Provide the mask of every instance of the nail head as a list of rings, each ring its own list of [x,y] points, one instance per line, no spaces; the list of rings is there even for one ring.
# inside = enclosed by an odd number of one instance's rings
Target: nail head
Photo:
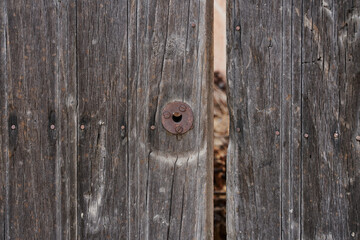
[[[281,134],[279,133],[281,132],[277,131],[274,133],[278,136]]]
[[[236,26],[236,31],[239,31],[240,30],[240,26]]]
[[[50,127],[50,129],[54,130],[55,129],[55,125],[53,123]]]
[[[157,128],[153,125],[149,128],[151,128],[151,130],[155,130]]]
[[[304,136],[306,138],[310,137],[309,136],[309,134],[305,133]]]
[[[84,130],[85,128],[84,124],[83,126],[82,124],[80,127],[81,130]]]
[[[339,135],[336,131],[334,134],[334,138],[338,138],[339,136]]]
[[[11,125],[11,129],[14,130],[16,129],[16,126],[15,125]]]

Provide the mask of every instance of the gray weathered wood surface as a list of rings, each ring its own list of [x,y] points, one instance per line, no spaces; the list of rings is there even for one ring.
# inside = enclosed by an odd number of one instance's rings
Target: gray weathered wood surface
[[[227,230],[229,239],[360,239],[360,141],[355,140],[360,134],[360,1],[337,0],[333,1],[265,1],[227,0],[227,25],[228,61],[227,72],[229,89],[228,93],[231,124],[229,153],[227,165]]]
[[[1,156],[0,167],[0,235],[5,239],[212,239],[212,171],[212,127],[212,0],[188,1],[153,0],[146,1],[126,0],[78,1],[35,1],[5,0],[0,2],[0,135]],[[161,112],[165,104],[175,100],[187,102],[194,112],[194,128],[182,136],[171,135],[161,126]]]

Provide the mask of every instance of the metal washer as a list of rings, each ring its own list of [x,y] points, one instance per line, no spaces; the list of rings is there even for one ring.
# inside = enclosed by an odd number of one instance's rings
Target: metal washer
[[[162,112],[162,124],[165,129],[169,132],[176,135],[183,134],[190,130],[192,128],[193,124],[193,113],[191,107],[187,104],[183,102],[177,101],[176,101],[168,103],[163,109]],[[178,121],[177,121],[180,117],[182,119]]]

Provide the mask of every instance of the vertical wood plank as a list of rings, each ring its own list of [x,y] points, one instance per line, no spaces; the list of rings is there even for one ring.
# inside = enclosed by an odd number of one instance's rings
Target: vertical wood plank
[[[59,3],[55,1],[32,2],[16,1],[1,1],[1,8],[1,109],[1,134],[2,138],[1,147],[1,183],[2,187],[1,222],[3,239],[51,239],[70,238],[70,229],[74,222],[71,216],[76,203],[70,201],[70,195],[74,194],[72,186],[70,182],[74,183],[74,173],[76,137],[73,133],[75,120],[74,116],[76,103],[74,89],[75,83],[74,46],[73,42],[75,34],[73,12],[74,2],[70,8],[70,1],[63,1]]]
[[[195,1],[141,1],[131,0],[128,7],[129,17],[128,48],[129,59],[129,92],[128,96],[129,106],[128,118],[129,124],[129,231],[129,239],[211,239],[213,234],[212,225],[212,134],[212,58],[212,1],[205,0]],[[194,113],[194,128],[184,135],[177,137],[167,132],[161,125],[162,110],[167,103],[175,100],[189,103]],[[149,129],[153,125],[155,129]]]
[[[229,239],[357,239],[359,235],[359,206],[353,203],[359,202],[358,186],[360,142],[355,139],[359,134],[359,98],[360,94],[359,69],[360,62],[359,51],[360,41],[358,31],[359,1],[295,1],[283,1],[275,7],[268,2],[252,3],[245,1],[228,1],[228,59],[229,105],[231,121],[231,130],[228,162],[227,187],[228,192],[227,219]],[[281,73],[275,77],[279,88],[279,111],[269,123],[266,116],[272,116],[273,111],[267,111],[262,120],[255,114],[262,110],[259,106],[259,102],[265,104],[274,99],[263,90],[270,91],[274,89],[262,82],[267,76],[262,73],[268,69],[263,44],[268,39],[264,37],[264,26],[266,21],[270,24],[265,29],[271,29],[271,52],[275,58],[271,61],[272,71]],[[267,168],[264,175],[259,169],[263,168],[260,163],[267,160],[271,163],[278,162],[276,169]],[[273,138],[273,132],[266,131],[274,125],[278,127],[278,140]],[[272,190],[278,197],[270,198],[265,194]],[[282,18],[270,16],[266,11],[276,14]],[[257,181],[266,175],[267,182]],[[259,39],[258,45],[249,45]],[[273,151],[277,154],[270,154],[265,151]],[[271,201],[279,198],[279,202]]]
[[[355,239],[360,237],[360,205],[358,204],[360,201],[360,143],[360,54],[360,7],[360,1],[347,1],[343,3],[342,8],[338,7],[339,22],[337,26],[339,43],[339,48],[341,52],[339,60],[339,64],[342,69],[340,76],[341,81],[339,87],[341,94],[339,98],[340,104],[339,114],[341,139],[344,146],[340,148],[339,155],[342,163],[341,172],[345,176],[343,181],[338,183],[345,195],[341,195],[344,199],[340,207],[347,213],[343,213],[347,219],[347,223],[341,226],[344,230],[344,236],[350,236]]]
[[[281,203],[282,207],[281,218],[281,239],[301,239],[301,185],[302,175],[301,177],[302,157],[301,147],[302,141],[302,125],[301,118],[302,96],[301,92],[302,86],[302,63],[301,65],[302,49],[302,16],[299,14],[302,10],[302,1],[283,1],[281,10],[282,20],[282,54],[278,57],[281,57],[281,87],[281,168]]]
[[[55,88],[57,59],[51,55],[56,52],[56,7],[53,3],[45,2],[36,2],[30,3],[11,1],[6,1],[7,19],[7,67],[8,75],[6,79],[7,91],[9,144],[8,149],[8,186],[7,197],[8,231],[5,238],[10,239],[24,239],[30,236],[37,238],[55,238],[56,215],[55,206],[56,189],[55,185],[56,161],[56,141],[55,132],[50,130],[49,125],[54,119],[54,92]]]
[[[49,125],[56,124],[56,86],[58,78],[57,37],[57,6],[55,2],[35,2],[31,3],[19,1],[4,1],[2,11],[2,21],[4,41],[1,52],[4,65],[3,71],[1,76],[4,93],[3,97],[6,122],[2,127],[4,136],[8,137],[4,155],[6,177],[5,178],[6,190],[4,195],[5,199],[4,239],[24,239],[30,236],[34,238],[55,238],[57,234],[56,230],[58,222],[56,207],[58,203],[57,175],[58,163],[56,143],[57,135],[55,129],[51,129]]]
[[[56,207],[57,223],[57,239],[76,239],[78,230],[77,225],[77,196],[78,192],[77,183],[77,163],[78,151],[77,147],[78,141],[78,118],[77,113],[78,109],[77,90],[78,92],[77,81],[76,35],[77,27],[76,25],[77,21],[76,16],[77,0],[67,0],[58,2],[58,51],[58,72],[55,96],[56,127],[57,131],[57,159],[56,178],[57,193],[56,197],[57,201]]]
[[[127,1],[87,1],[77,1],[77,44],[78,112],[79,123],[78,130],[79,135],[77,176],[78,184],[78,235],[78,239],[128,239],[128,207],[127,199],[128,185],[127,140],[126,133],[128,128],[127,117],[127,8]]]
[[[227,13],[228,19],[227,23],[228,59],[227,63],[228,93],[228,102],[230,118],[230,144],[228,150],[227,173],[227,232],[229,239],[278,239],[281,233],[281,152],[282,144],[281,140],[283,136],[281,129],[282,121],[281,117],[283,113],[281,107],[282,92],[281,71],[282,64],[281,60],[282,50],[281,1],[266,1],[254,2],[238,0],[227,2]]]
[[[7,86],[6,82],[7,74],[6,68],[7,64],[6,43],[7,29],[6,31],[7,21],[7,14],[4,0],[0,4],[0,137],[0,201],[0,236],[4,236],[4,240],[6,235],[8,225],[7,224],[7,185],[8,187],[7,180],[8,156],[7,152],[8,146],[8,134],[7,101]]]
[[[354,201],[359,202],[360,196],[357,190],[360,170],[359,159],[359,142],[355,141],[359,131],[360,90],[359,65],[360,38],[359,31],[359,9],[360,1],[339,1],[329,2],[304,1],[303,10],[303,33],[304,39],[303,50],[303,115],[302,119],[303,129],[309,136],[302,146],[303,157],[303,214],[303,237],[307,239],[357,239],[360,235],[359,230],[360,214],[358,205],[354,205]]]

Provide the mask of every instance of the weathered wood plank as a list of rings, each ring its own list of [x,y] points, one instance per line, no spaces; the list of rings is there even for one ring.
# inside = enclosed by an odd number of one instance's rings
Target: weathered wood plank
[[[127,1],[83,1],[77,1],[77,42],[78,98],[78,114],[79,122],[78,131],[79,137],[77,174],[78,172],[78,239],[128,239],[128,204],[127,200],[128,186],[127,140],[125,132],[127,127],[127,13]]]
[[[359,76],[360,56],[359,13],[360,1],[344,1],[329,2],[304,2],[302,14],[303,20],[303,97],[302,120],[304,133],[309,133],[309,138],[303,141],[302,157],[303,163],[303,203],[303,219],[302,234],[305,239],[357,239],[360,235],[360,211],[357,203],[360,202],[360,198],[358,185],[360,169],[359,156],[359,143],[355,140],[359,132],[360,97],[360,80]]]
[[[77,235],[77,196],[78,192],[77,185],[78,133],[78,117],[77,113],[78,109],[77,90],[77,70],[76,47],[76,32],[77,28],[76,9],[76,0],[67,0],[58,2],[58,41],[57,45],[58,49],[58,79],[56,85],[56,98],[55,105],[57,137],[57,168],[56,173],[57,179],[56,183],[57,189],[57,194],[56,198],[58,199],[56,207],[57,215],[57,239],[76,239]]]
[[[49,119],[53,120],[54,102],[54,85],[56,78],[56,59],[51,55],[56,52],[56,45],[52,40],[56,40],[56,19],[54,15],[56,11],[54,4],[34,2],[29,4],[6,1],[7,20],[6,47],[8,76],[5,80],[8,95],[7,97],[9,142],[8,151],[7,200],[7,230],[5,238],[10,239],[24,239],[30,236],[37,238],[55,238],[56,215],[55,206],[56,189],[55,184],[56,163],[55,134],[49,127]]]
[[[360,135],[360,117],[360,81],[359,68],[360,62],[359,1],[337,1],[333,2],[303,1],[285,1],[275,6],[269,1],[258,3],[238,0],[228,2],[228,61],[229,103],[231,127],[227,180],[228,199],[227,212],[228,235],[230,239],[354,239],[359,237],[359,206],[354,203],[360,201],[358,190],[359,160],[360,142],[355,139]],[[274,90],[263,81],[274,76],[279,89],[276,93],[280,100],[279,105],[273,108],[279,111],[274,115],[273,109],[264,113],[264,117],[260,120],[256,113],[262,114],[260,103],[267,104],[278,101],[271,95],[266,93]],[[261,172],[261,163],[270,159],[270,163],[279,163],[274,170],[265,165],[266,173]],[[278,128],[279,140],[273,138],[274,125]],[[263,46],[271,36],[270,51]],[[277,197],[269,198],[268,192],[274,193]],[[278,71],[279,75],[263,73]],[[266,182],[259,181],[262,177],[266,177]],[[268,116],[274,116],[269,123]],[[241,27],[236,32],[236,25]],[[270,64],[272,71],[267,71]]]
[[[63,1],[59,3],[55,1],[34,2],[12,1],[1,1],[1,73],[0,77],[1,101],[1,186],[1,221],[3,239],[51,239],[70,238],[70,230],[74,221],[73,212],[76,202],[71,202],[70,195],[74,195],[75,160],[76,134],[74,135],[76,102],[74,47],[75,28],[74,9],[75,5],[69,1]]]
[[[342,166],[341,173],[345,175],[344,181],[338,183],[345,195],[341,195],[345,200],[345,205],[339,206],[346,211],[345,216],[347,219],[347,223],[341,227],[344,229],[344,236],[350,236],[355,239],[360,237],[360,180],[360,88],[360,32],[359,28],[360,24],[360,1],[348,1],[343,4],[342,8],[344,11],[342,16],[346,23],[339,21],[337,27],[338,31],[339,47],[341,50],[340,58],[337,60],[344,59],[338,62],[342,68],[340,86],[339,88],[342,93],[339,98],[340,104],[339,114],[341,139],[343,143],[343,147],[341,147],[339,155],[341,158]],[[342,14],[339,9],[338,14]]]
[[[228,151],[227,172],[227,232],[229,239],[278,239],[281,233],[281,154],[281,101],[282,97],[281,72],[282,63],[279,59],[282,54],[282,38],[281,13],[281,1],[272,1],[254,2],[238,0],[239,1],[228,1],[227,5],[228,15],[227,30],[228,36],[228,60],[227,73],[229,93],[228,104],[231,123],[230,128],[230,143]]]
[[[281,113],[281,200],[282,209],[281,216],[281,239],[301,239],[301,167],[301,144],[302,138],[301,125],[301,109],[302,67],[301,62],[302,40],[301,36],[302,28],[301,22],[302,18],[298,13],[302,8],[302,1],[283,1],[283,5],[281,10],[282,20],[282,54],[278,57],[281,57],[281,87],[281,106],[280,104]]]
[[[207,0],[193,1],[146,1],[129,1],[129,50],[129,83],[128,106],[129,172],[129,239],[212,239],[212,163],[212,81],[212,1]],[[187,102],[194,112],[194,128],[182,136],[170,135],[161,125],[162,110],[166,103],[177,100]],[[156,126],[154,130],[149,129],[152,125]]]
[[[211,21],[212,1],[188,2],[156,1],[150,2],[133,1],[121,3],[108,1],[98,2],[79,1],[77,10],[78,16],[78,50],[79,112],[80,126],[84,124],[84,129],[79,131],[79,163],[78,168],[79,192],[78,199],[80,206],[78,213],[79,223],[79,237],[84,238],[97,238],[102,236],[125,239],[164,239],[187,238],[208,239],[212,236],[212,146],[211,140],[212,124],[211,116],[212,29]],[[185,101],[192,106],[196,118],[193,130],[181,137],[169,134],[161,125],[161,111],[167,102],[175,100]],[[156,126],[156,130],[149,130],[152,125]],[[193,28],[192,23],[198,24]]]
[[[5,3],[3,0],[0,4],[0,137],[0,201],[0,225],[3,227],[0,227],[0,236],[6,236],[7,229],[6,221],[7,223],[7,215],[6,211],[7,207],[7,179],[8,157],[8,123],[7,110],[8,112],[7,103],[7,92],[5,79],[7,78],[6,64],[7,60],[6,47],[6,33],[7,19],[6,12]]]
[[[58,179],[57,171],[59,167],[57,148],[57,132],[49,127],[56,124],[56,97],[58,78],[58,34],[57,30],[58,20],[57,16],[58,8],[55,2],[34,2],[28,3],[16,1],[5,1],[1,11],[3,44],[1,53],[4,65],[1,76],[1,84],[4,91],[2,97],[4,113],[2,123],[3,137],[8,137],[2,150],[5,163],[5,182],[5,214],[3,225],[5,230],[3,235],[5,239],[25,239],[30,237],[38,239],[46,238],[53,239],[58,235],[57,231],[58,220],[56,208],[59,202],[60,191],[57,187]]]

